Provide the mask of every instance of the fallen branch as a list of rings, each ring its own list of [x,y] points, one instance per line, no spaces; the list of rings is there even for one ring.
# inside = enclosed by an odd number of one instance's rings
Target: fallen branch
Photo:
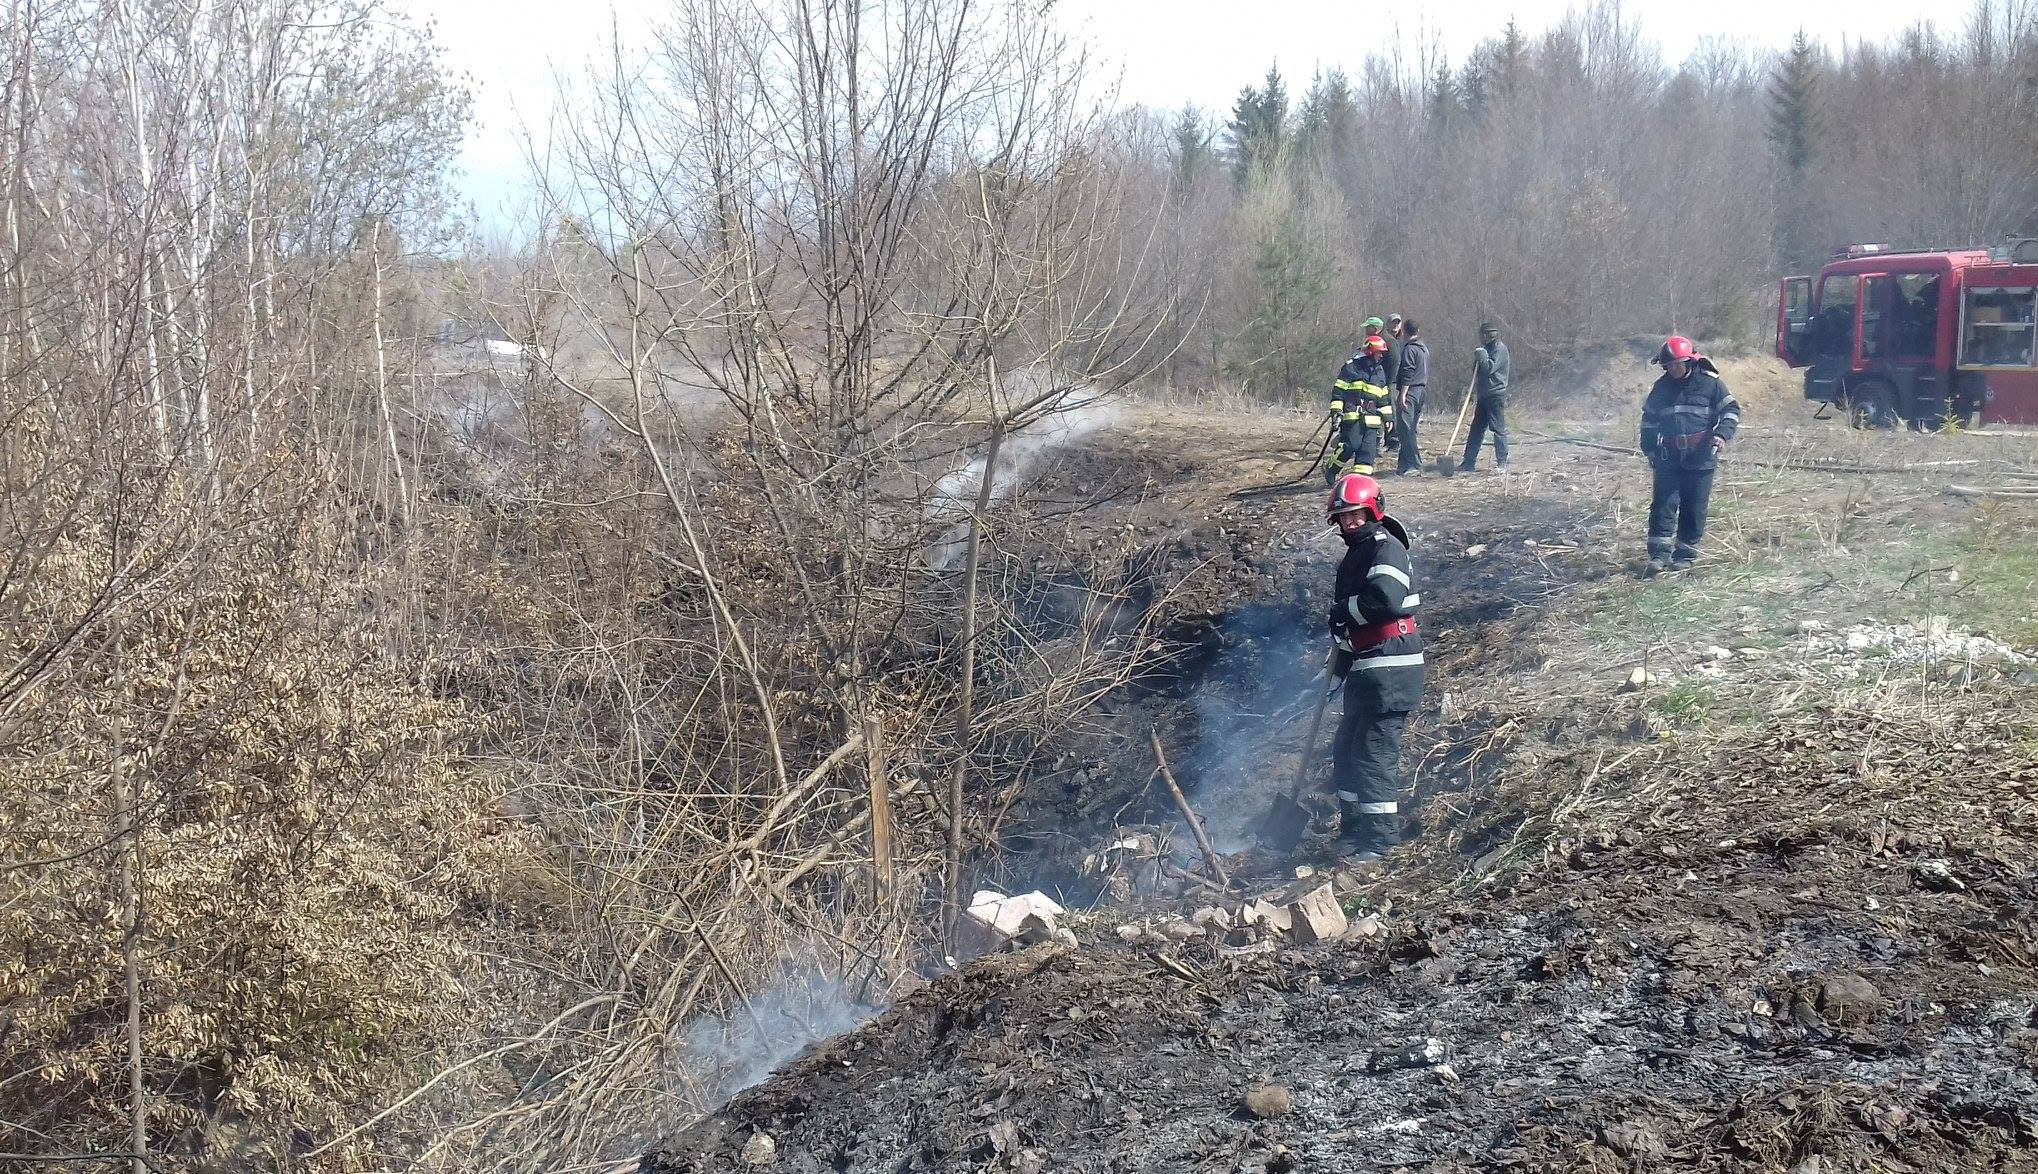
[[[1967,497],[1996,498],[2014,500],[2038,500],[2038,486],[2000,486],[1996,487],[1951,485],[1946,487],[1946,493]]]
[[[1181,880],[1186,886],[1222,898],[1230,895],[1228,889],[1221,887],[1212,881],[1181,868],[1170,861],[1162,860],[1160,864],[1161,873],[1171,879]]]
[[[1205,864],[1213,877],[1226,889],[1230,889],[1230,882],[1217,858],[1200,820],[1192,810],[1172,774],[1155,730],[1149,727],[1150,743],[1156,755],[1159,773],[1178,809],[1187,822],[1204,856]]]

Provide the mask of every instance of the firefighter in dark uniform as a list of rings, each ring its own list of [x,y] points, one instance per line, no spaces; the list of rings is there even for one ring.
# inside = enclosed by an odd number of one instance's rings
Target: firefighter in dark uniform
[[[1333,387],[1330,408],[1336,422],[1336,452],[1326,467],[1327,478],[1333,482],[1340,473],[1353,472],[1371,475],[1375,470],[1384,431],[1393,426],[1392,377],[1386,366],[1387,343],[1377,332],[1380,319],[1367,319],[1368,336],[1357,352],[1342,366]]]
[[[1643,402],[1639,447],[1653,465],[1654,479],[1647,541],[1650,573],[1688,569],[1695,561],[1706,524],[1710,492],[1720,453],[1735,434],[1740,418],[1739,406],[1718,375],[1717,367],[1684,336],[1671,336],[1660,349],[1654,361],[1665,368]]]
[[[1369,476],[1346,473],[1335,482],[1328,504],[1329,519],[1338,526],[1348,548],[1338,568],[1329,624],[1333,642],[1329,667],[1344,680],[1343,712],[1335,748],[1335,782],[1340,808],[1340,855],[1352,863],[1372,863],[1400,841],[1399,763],[1406,720],[1422,695],[1425,677],[1423,644],[1413,615],[1421,602],[1406,529],[1386,514],[1379,484]]]

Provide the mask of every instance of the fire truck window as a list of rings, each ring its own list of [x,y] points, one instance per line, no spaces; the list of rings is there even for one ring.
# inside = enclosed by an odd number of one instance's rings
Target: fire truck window
[[[1900,359],[1927,359],[1933,356],[1937,334],[1940,286],[1938,274],[1901,274],[1896,277],[1897,300],[1892,331],[1893,357]]]
[[[1972,367],[2033,367],[2038,319],[2038,291],[2031,288],[1977,287],[1968,290],[1961,350],[1961,365]]]
[[[1818,311],[1813,321],[1813,341],[1815,353],[1825,355],[1840,355],[1850,351],[1858,284],[1858,279],[1851,275],[1839,275],[1826,279],[1820,286]]]

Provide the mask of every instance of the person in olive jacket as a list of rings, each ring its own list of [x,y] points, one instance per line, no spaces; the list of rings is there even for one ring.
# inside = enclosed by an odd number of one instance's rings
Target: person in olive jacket
[[[1509,452],[1505,409],[1511,374],[1511,354],[1501,338],[1497,324],[1489,321],[1480,325],[1481,345],[1474,350],[1474,408],[1459,469],[1462,473],[1475,471],[1478,454],[1489,428],[1492,434],[1496,470],[1507,473]]]
[[[1720,378],[1717,367],[1684,336],[1670,336],[1654,358],[1665,369],[1644,400],[1640,428],[1640,449],[1653,465],[1654,480],[1647,541],[1650,573],[1687,569],[1695,562],[1706,524],[1710,492],[1720,453],[1733,437],[1740,421],[1740,407]]]

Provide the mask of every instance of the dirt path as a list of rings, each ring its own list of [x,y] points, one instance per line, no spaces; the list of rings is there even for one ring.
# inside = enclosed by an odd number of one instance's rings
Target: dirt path
[[[647,1157],[646,1171],[748,1170],[771,1137],[770,1169],[793,1171],[1773,1170],[1778,1172],[2038,1169],[2038,760],[2030,666],[2000,647],[2029,637],[2029,514],[1944,497],[1941,471],[1893,474],[1865,496],[1859,477],[1761,467],[1844,450],[1884,465],[1967,459],[1963,474],[2032,466],[1997,440],[1808,433],[1796,426],[1752,434],[1721,480],[1710,565],[1681,581],[1638,582],[1637,463],[1607,452],[1550,444],[1521,446],[1515,476],[1389,483],[1391,507],[1417,527],[1435,669],[1410,750],[1421,835],[1383,879],[1346,887],[1343,902],[1362,928],[1330,945],[1239,956],[1212,942],[1125,941],[1117,925],[1156,922],[1159,897],[1078,919],[1081,946],[990,957],[926,985],[870,1024],[811,1052]],[[1153,481],[1082,523],[1147,554],[1186,656],[1119,706],[1017,808],[1006,880],[1038,884],[1114,814],[1152,815],[1133,729],[1158,726],[1251,883],[1277,884],[1296,863],[1243,843],[1245,818],[1294,764],[1323,579],[1336,555],[1317,518],[1316,491],[1235,499],[1294,449],[1279,420],[1193,427],[1147,415],[1147,430],[1095,442],[1046,473],[1045,491],[1092,495],[1137,468]],[[1261,1081],[1288,1089],[1293,1109],[1262,1120],[1241,1099]]]

